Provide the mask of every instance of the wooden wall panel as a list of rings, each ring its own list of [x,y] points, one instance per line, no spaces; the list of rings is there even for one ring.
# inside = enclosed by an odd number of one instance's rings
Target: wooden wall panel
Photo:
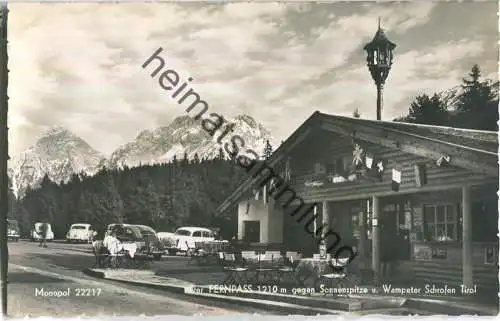
[[[418,192],[418,188],[424,189],[428,187],[447,186],[455,184],[459,186],[464,182],[487,180],[488,178],[457,167],[446,166],[438,167],[433,160],[427,159],[397,150],[371,144],[362,143],[364,149],[381,158],[385,163],[382,181],[375,181],[368,179],[334,184],[328,183],[318,187],[306,187],[305,183],[314,173],[314,163],[319,162],[325,164],[332,163],[336,158],[344,156],[352,157],[353,145],[351,137],[336,136],[331,133],[323,132],[323,134],[315,133],[311,140],[305,141],[291,156],[291,166],[292,180],[290,184],[295,190],[306,202],[333,199],[350,198],[354,195],[374,194],[387,192],[391,193],[392,169],[395,168],[401,171],[402,180],[399,191],[400,195],[406,191]],[[421,187],[417,187],[415,165],[421,163],[426,164],[427,183]]]

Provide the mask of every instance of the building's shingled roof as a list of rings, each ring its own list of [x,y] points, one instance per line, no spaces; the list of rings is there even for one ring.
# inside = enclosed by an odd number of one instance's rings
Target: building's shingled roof
[[[362,122],[370,125],[399,131],[446,142],[470,148],[478,149],[491,152],[498,152],[498,132],[455,128],[451,127],[427,125],[399,122],[380,121],[331,115],[321,113],[321,117],[329,118],[329,117],[338,119],[342,118],[349,121]]]
[[[387,131],[413,137],[419,140],[431,142],[434,144],[443,144],[443,147],[451,145],[455,148],[487,157],[488,164],[491,165],[493,156],[496,165],[497,159],[496,155],[498,152],[498,132],[463,129],[449,127],[414,124],[399,122],[377,121],[326,114],[316,111],[276,150],[268,161],[271,166],[281,155],[290,149],[298,138],[299,134],[311,127],[315,127],[323,121],[328,121],[346,124],[359,128],[373,128],[381,129],[381,132]],[[219,207],[216,211],[218,213],[225,210],[249,190],[261,177],[249,176]]]

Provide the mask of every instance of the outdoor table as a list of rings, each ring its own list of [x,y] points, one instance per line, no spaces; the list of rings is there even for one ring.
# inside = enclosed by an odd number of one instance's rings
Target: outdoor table
[[[135,254],[137,251],[137,244],[135,243],[123,243],[122,245],[122,249],[128,253],[131,258],[134,258]]]
[[[301,258],[296,268],[297,279],[301,280],[300,285],[306,287],[314,287],[318,279],[320,279],[321,275],[326,274],[331,268],[332,260],[327,258]]]
[[[225,252],[228,246],[229,246],[229,242],[225,241],[209,241],[205,242],[196,242],[196,255],[195,259],[197,260],[199,264],[206,264],[211,263],[212,260],[210,260],[211,257],[215,258],[221,252]],[[218,260],[213,260],[214,264]]]
[[[278,275],[277,276],[278,269],[283,260],[281,256],[275,259],[273,255],[254,254],[247,256],[242,254],[245,263],[244,264],[253,274],[248,277],[248,281],[255,284],[263,282],[271,282],[280,281],[275,279]]]
[[[224,252],[227,247],[230,243],[227,241],[206,241],[204,242],[195,242],[195,246],[197,250],[202,250],[204,253],[213,255],[217,253],[218,252]]]

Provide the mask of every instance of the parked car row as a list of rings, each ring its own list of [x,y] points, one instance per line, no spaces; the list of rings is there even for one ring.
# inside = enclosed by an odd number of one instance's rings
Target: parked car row
[[[144,250],[146,246],[150,246],[148,252],[153,255],[155,259],[160,259],[165,253],[174,254],[181,252],[188,254],[190,250],[194,249],[197,242],[205,242],[215,240],[216,236],[215,232],[210,229],[201,227],[181,227],[177,229],[175,233],[165,232],[157,232],[152,228],[145,225],[123,224],[116,223],[107,225],[106,231],[110,232],[112,228],[120,227],[120,233],[116,236],[122,243],[136,243],[139,251]],[[69,243],[91,243],[96,238],[97,233],[90,223],[77,223],[71,225],[66,235],[66,241]],[[8,236],[9,240],[19,241],[20,236],[20,231],[19,226],[16,220],[8,219]],[[42,237],[40,234],[42,223],[37,221],[30,232],[30,237],[31,241],[40,241]],[[51,241],[55,238],[52,229],[51,224],[47,223],[46,241]]]

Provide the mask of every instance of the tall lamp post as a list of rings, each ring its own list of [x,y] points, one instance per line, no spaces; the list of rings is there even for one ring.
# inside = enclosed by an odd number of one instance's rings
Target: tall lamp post
[[[9,186],[8,182],[7,169],[9,156],[8,155],[8,131],[7,120],[8,98],[7,94],[8,80],[8,66],[7,43],[7,14],[8,16],[7,2],[0,3],[0,307],[2,316],[7,316],[7,283],[8,261],[7,230],[7,218],[9,207],[8,190]]]
[[[378,29],[372,41],[365,45],[364,49],[367,53],[367,66],[377,87],[377,120],[381,120],[381,116],[383,104],[383,88],[392,65],[393,51],[397,45],[387,39],[384,31],[380,26],[380,18],[378,24]]]

